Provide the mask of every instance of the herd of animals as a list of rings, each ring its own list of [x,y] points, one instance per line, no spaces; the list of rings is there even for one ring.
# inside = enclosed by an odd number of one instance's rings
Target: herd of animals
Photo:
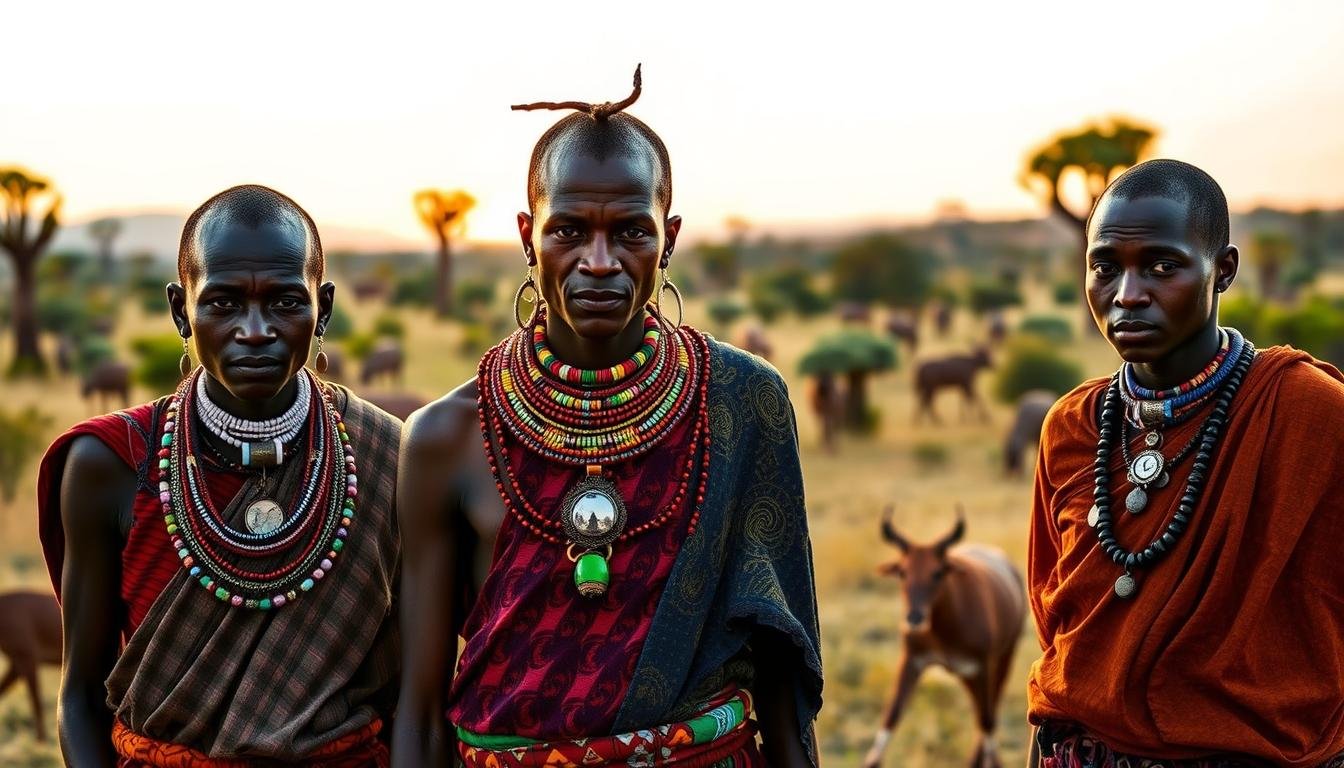
[[[1005,553],[995,547],[965,542],[966,520],[960,506],[951,531],[931,544],[915,544],[896,529],[889,506],[882,515],[879,534],[897,553],[877,568],[880,574],[901,579],[905,608],[900,655],[894,685],[871,747],[864,758],[863,768],[878,767],[906,704],[922,673],[931,666],[941,666],[960,679],[971,696],[979,737],[971,762],[973,768],[1000,768],[994,740],[997,706],[1025,618],[1026,605],[1024,581]],[[0,681],[0,696],[21,679],[28,688],[37,740],[47,740],[39,686],[39,666],[61,664],[61,624],[59,607],[52,595],[33,592],[0,593],[0,651],[10,664]],[[962,415],[988,420],[988,412],[975,389],[976,374],[991,365],[987,344],[965,353],[923,360],[915,367],[916,421],[939,422],[932,403],[939,390],[951,389],[962,392]],[[1004,442],[1004,471],[1012,476],[1022,473],[1024,452],[1038,441],[1044,419],[1057,394],[1032,390],[1021,397]],[[80,393],[100,408],[130,405],[131,370],[125,363],[105,360],[84,373]],[[384,379],[400,386],[406,356],[398,342],[386,339],[364,357],[358,379],[363,388]],[[402,420],[427,402],[415,394],[395,391],[361,391],[361,395]],[[888,317],[883,330],[914,352],[919,340],[917,321],[905,314]],[[811,404],[827,433],[827,420],[837,417],[838,390],[813,392]],[[764,329],[753,325],[741,338],[743,349],[768,359],[774,353]],[[867,325],[871,320],[867,307],[846,304],[839,309],[842,321]],[[345,361],[338,350],[328,350],[327,378],[345,381]],[[985,327],[990,345],[1002,340],[1007,327],[997,315]],[[933,312],[933,326],[940,335],[946,335],[952,318],[946,306]],[[58,364],[69,371],[69,355],[58,355]]]

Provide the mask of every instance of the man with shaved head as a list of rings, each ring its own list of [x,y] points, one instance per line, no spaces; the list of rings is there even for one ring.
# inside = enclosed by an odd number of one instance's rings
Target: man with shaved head
[[[397,626],[392,604],[400,550],[392,512],[400,423],[342,388],[323,382],[304,366],[315,337],[322,371],[321,340],[333,309],[334,285],[324,281],[321,243],[311,217],[289,198],[263,186],[241,186],[216,194],[189,217],[180,239],[179,282],[167,286],[170,314],[184,345],[183,380],[174,393],[144,405],[88,420],[65,432],[47,451],[39,476],[39,525],[47,566],[62,603],[66,655],[58,718],[64,759],[73,766],[231,767],[277,764],[330,767],[387,765],[388,752],[379,735],[395,701]],[[200,366],[190,366],[191,341]]]
[[[1199,168],[1173,160],[1155,160],[1133,167],[1116,179],[1099,199],[1088,222],[1087,298],[1096,323],[1124,362],[1116,375],[1086,382],[1058,402],[1046,418],[1038,463],[1029,548],[1029,594],[1044,655],[1031,669],[1028,708],[1036,731],[1031,762],[1054,768],[1093,766],[1283,766],[1291,768],[1344,765],[1344,564],[1334,532],[1344,530],[1344,382],[1338,369],[1290,347],[1256,348],[1239,330],[1218,324],[1218,302],[1238,273],[1239,251],[1229,240],[1227,203],[1217,183]]]
[[[579,110],[548,129],[533,151],[528,183],[528,211],[517,215],[527,274],[514,309],[531,293],[533,306],[518,330],[482,358],[477,377],[411,416],[403,443],[397,508],[405,538],[403,690],[393,744],[393,765],[413,767],[461,762],[474,768],[518,768],[536,765],[808,765],[816,761],[812,725],[820,700],[821,678],[813,580],[793,414],[782,379],[769,365],[681,324],[679,299],[665,275],[682,222],[671,213],[671,167],[664,143],[647,125],[622,111],[639,93],[638,74],[635,94],[621,103],[538,105]]]

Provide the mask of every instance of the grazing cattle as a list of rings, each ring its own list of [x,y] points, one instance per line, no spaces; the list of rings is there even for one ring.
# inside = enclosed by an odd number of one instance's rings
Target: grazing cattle
[[[744,350],[768,360],[772,356],[773,349],[765,333],[764,329],[759,326],[753,325],[746,330],[743,343]]]
[[[83,378],[81,388],[82,398],[89,399],[96,395],[102,401],[119,395],[122,407],[129,407],[130,369],[126,364],[109,360],[105,360],[94,365]]]
[[[9,666],[0,683],[0,696],[21,678],[26,682],[32,706],[37,740],[46,741],[46,733],[39,688],[38,668],[40,664],[60,665],[62,658],[62,630],[60,609],[53,595],[31,592],[12,592],[0,594],[0,653],[7,657]]]
[[[76,354],[75,344],[69,335],[62,333],[57,338],[56,359],[58,371],[63,375],[69,375],[74,369]]]
[[[1022,456],[1024,450],[1029,445],[1038,443],[1045,417],[1057,398],[1054,393],[1043,390],[1032,390],[1023,394],[1018,401],[1016,414],[1012,425],[1007,434],[1004,450],[1005,473],[1013,477],[1021,474],[1023,461]]]
[[[811,405],[821,427],[823,448],[829,453],[834,453],[836,446],[836,439],[843,416],[844,402],[834,375],[828,372],[817,375],[812,393]]]
[[[869,307],[864,304],[852,302],[846,302],[839,305],[838,310],[839,317],[843,323],[867,325],[870,323],[871,315]]]
[[[981,348],[970,354],[953,355],[921,362],[915,371],[915,385],[918,397],[915,419],[916,424],[926,415],[936,424],[940,422],[933,408],[933,400],[938,391],[945,388],[959,388],[963,393],[963,419],[969,410],[978,410],[982,420],[988,421],[988,411],[976,392],[974,386],[976,375],[980,369],[990,367],[991,361],[987,348]]]
[[[404,355],[401,347],[397,342],[388,340],[381,343],[364,358],[361,374],[361,383],[367,387],[375,378],[385,375],[397,383],[401,381],[404,362]]]
[[[382,297],[388,293],[388,286],[386,281],[377,277],[364,277],[352,283],[352,292],[357,300],[361,302]]]
[[[996,312],[991,314],[987,322],[987,327],[988,339],[991,344],[997,345],[1004,341],[1007,335],[1008,329],[1006,321],[1001,313]]]
[[[425,406],[428,401],[420,396],[409,393],[367,392],[363,392],[359,395],[365,400],[404,422],[415,411]]]
[[[894,338],[898,339],[906,344],[911,354],[915,353],[918,343],[918,326],[914,317],[906,315],[896,314],[888,317],[885,326],[887,333]]]
[[[944,301],[938,303],[934,309],[934,325],[937,335],[941,338],[945,338],[950,331],[951,327],[953,313],[953,309],[950,303]]]
[[[901,577],[906,604],[904,641],[894,689],[873,744],[864,761],[865,768],[877,768],[908,698],[923,671],[931,665],[942,666],[962,681],[973,700],[980,736],[970,765],[974,768],[999,768],[1000,764],[994,742],[997,705],[1024,622],[1026,605],[1024,581],[1002,550],[978,544],[959,544],[965,532],[964,514],[958,505],[958,519],[952,531],[932,545],[914,545],[897,531],[891,521],[891,506],[884,513],[881,529],[883,538],[899,550],[899,557],[880,566],[879,573]]]

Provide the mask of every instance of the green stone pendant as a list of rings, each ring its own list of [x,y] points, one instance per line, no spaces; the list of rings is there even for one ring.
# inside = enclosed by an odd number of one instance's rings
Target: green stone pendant
[[[577,588],[581,596],[588,598],[600,598],[606,593],[610,580],[610,572],[606,558],[601,554],[589,551],[581,555],[575,562],[574,579]]]

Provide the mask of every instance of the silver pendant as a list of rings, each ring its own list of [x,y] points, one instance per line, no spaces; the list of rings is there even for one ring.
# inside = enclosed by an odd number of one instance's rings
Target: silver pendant
[[[1129,480],[1136,485],[1146,485],[1159,477],[1165,469],[1166,459],[1160,451],[1150,449],[1141,452],[1135,456],[1128,470]]]
[[[1150,448],[1155,448],[1159,447],[1162,441],[1160,432],[1156,431],[1149,431],[1144,436],[1144,441],[1146,446]]]
[[[1163,472],[1151,485],[1156,488],[1159,489],[1165,488],[1168,484],[1170,480],[1170,476],[1168,472]]]
[[[1114,591],[1117,596],[1123,599],[1129,599],[1136,591],[1137,586],[1134,579],[1129,573],[1125,573],[1118,578],[1114,584]]]
[[[1087,523],[1090,527],[1095,528],[1099,522],[1100,509],[1095,503],[1091,508],[1087,516]]]
[[[284,519],[283,511],[276,501],[269,499],[261,499],[250,504],[246,511],[245,522],[248,529],[252,534],[263,535],[269,534],[280,528]]]
[[[627,518],[627,510],[614,484],[597,474],[591,474],[586,476],[569,491],[560,504],[561,521],[568,539],[587,549],[596,549],[607,546],[616,540],[625,529]]]
[[[1135,486],[1127,495],[1125,501],[1126,510],[1131,514],[1137,515],[1144,510],[1148,501],[1148,496],[1145,490],[1142,486]]]

